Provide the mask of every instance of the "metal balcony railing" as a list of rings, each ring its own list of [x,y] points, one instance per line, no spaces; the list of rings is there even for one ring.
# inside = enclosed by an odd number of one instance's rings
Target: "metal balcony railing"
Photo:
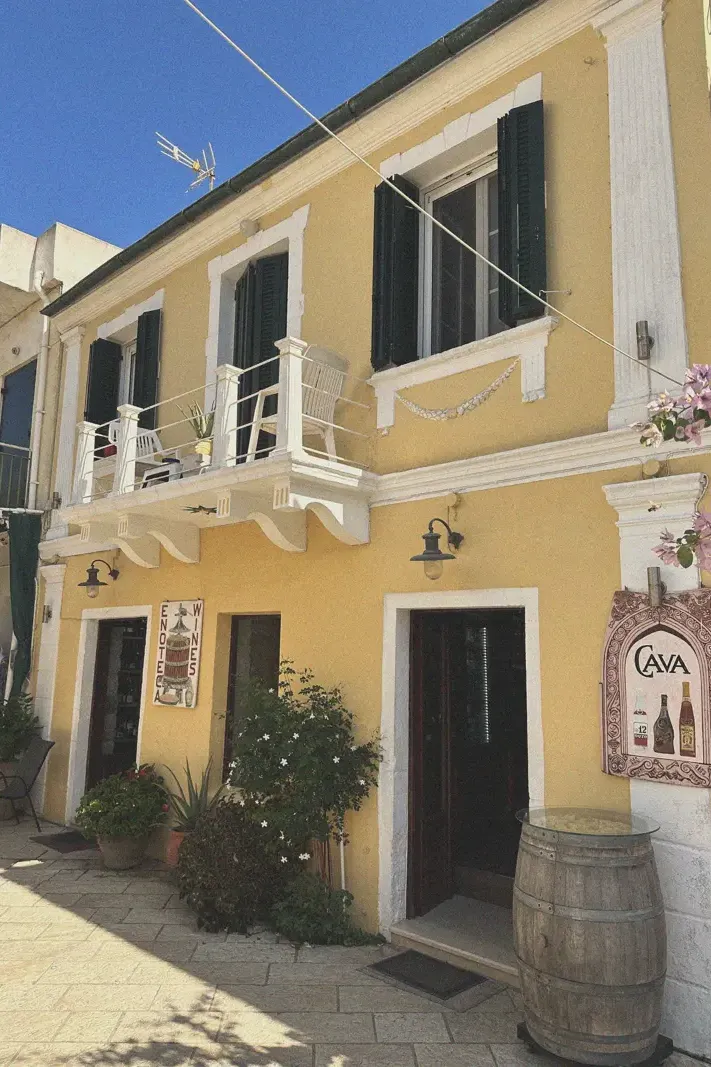
[[[0,441],[0,508],[25,508],[27,504],[28,483],[30,463],[30,449]]]
[[[195,476],[206,470],[256,463],[271,457],[313,458],[320,463],[368,468],[368,456],[356,457],[351,442],[369,439],[372,405],[344,395],[348,381],[364,385],[348,373],[347,362],[335,353],[316,348],[299,339],[286,338],[275,344],[279,354],[245,370],[229,365],[218,366],[215,380],[143,410],[129,403],[119,407],[117,420],[101,426],[87,422],[79,423],[73,494],[73,504],[87,503],[100,497],[130,492],[161,482]],[[197,436],[188,408],[206,395],[215,399],[206,436]],[[160,410],[162,422],[151,430],[140,428],[141,414],[151,410]],[[259,381],[268,365],[274,366],[275,385],[259,388]],[[357,411],[346,426],[339,413],[343,404]],[[309,443],[318,438],[318,448]]]

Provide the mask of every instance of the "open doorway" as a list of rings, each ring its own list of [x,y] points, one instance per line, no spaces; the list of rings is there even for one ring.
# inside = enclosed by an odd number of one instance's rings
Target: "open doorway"
[[[147,622],[145,618],[104,619],[98,623],[95,670],[89,731],[86,771],[86,788],[90,788],[105,777],[127,770],[135,764],[137,755],[142,698]]]
[[[410,612],[410,716],[409,817],[407,918],[420,917],[455,895],[469,897],[508,907],[511,903],[519,833],[515,812],[528,804],[528,750],[526,700],[526,641],[524,608],[515,607],[468,610],[417,610]]]

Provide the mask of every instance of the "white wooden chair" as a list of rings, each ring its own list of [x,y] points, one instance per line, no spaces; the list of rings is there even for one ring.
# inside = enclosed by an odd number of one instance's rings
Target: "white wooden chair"
[[[336,404],[342,393],[349,363],[334,351],[310,345],[306,350],[302,368],[302,391],[303,435],[322,437],[328,457],[337,461],[334,426]],[[258,392],[255,401],[255,407],[245,463],[256,459],[259,435],[262,431],[276,436],[278,414],[263,415],[266,397],[277,395],[280,387],[276,384]]]

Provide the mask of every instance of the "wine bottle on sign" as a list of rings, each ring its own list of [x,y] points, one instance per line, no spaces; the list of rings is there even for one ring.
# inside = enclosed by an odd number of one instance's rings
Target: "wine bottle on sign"
[[[668,699],[667,694],[662,694],[661,699],[660,712],[654,724],[654,751],[657,753],[670,755],[674,755],[674,729],[668,713]]]
[[[695,720],[693,708],[690,696],[690,683],[682,682],[682,698],[679,721],[680,751],[680,756],[695,757],[696,753]]]
[[[636,693],[633,726],[633,735],[634,745],[638,747],[648,747],[648,733],[647,714],[644,705],[644,695],[639,689]]]

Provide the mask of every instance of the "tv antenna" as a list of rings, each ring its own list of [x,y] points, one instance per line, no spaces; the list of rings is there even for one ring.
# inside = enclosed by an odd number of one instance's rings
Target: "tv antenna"
[[[196,174],[195,180],[190,184],[189,189],[197,187],[205,180],[209,181],[210,190],[214,188],[216,163],[212,145],[208,141],[208,149],[202,151],[202,158],[192,158],[162,135],[156,131],[156,135],[158,139],[157,144],[163,154],[189,168]]]

